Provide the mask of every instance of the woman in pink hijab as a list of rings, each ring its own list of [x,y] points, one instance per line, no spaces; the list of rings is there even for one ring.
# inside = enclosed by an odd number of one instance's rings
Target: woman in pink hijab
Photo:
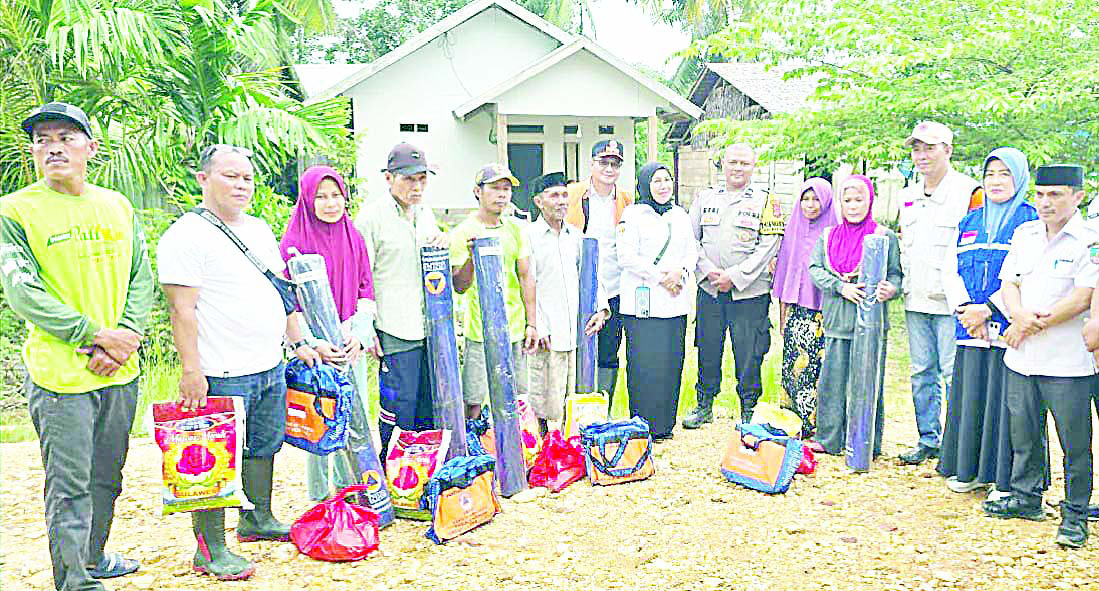
[[[343,177],[333,168],[326,166],[313,166],[306,170],[299,180],[299,197],[279,249],[285,261],[291,258],[291,247],[302,254],[320,254],[325,260],[328,277],[346,341],[344,348],[338,349],[321,340],[308,337],[307,341],[327,363],[349,365],[358,396],[353,405],[352,422],[365,425],[366,417],[362,394],[368,391],[365,375],[365,351],[378,356],[380,349],[374,328],[376,308],[370,262],[365,242],[347,214],[348,192]],[[307,460],[307,482],[310,498],[321,501],[330,495],[327,456],[310,455]],[[354,481],[343,461],[335,461],[335,483],[337,489],[352,485]],[[303,333],[310,334],[302,319]]]
[[[807,438],[813,435],[817,402],[817,383],[820,372],[824,340],[821,325],[821,292],[811,281],[808,270],[810,256],[822,232],[837,224],[837,214],[833,209],[831,184],[823,178],[813,177],[803,182],[797,204],[786,226],[782,244],[776,259],[773,287],[773,294],[780,304],[780,329],[783,340],[781,382],[788,399],[786,405],[797,413],[802,420],[801,437]]]
[[[840,184],[841,222],[820,235],[810,261],[809,272],[812,282],[822,292],[822,308],[825,348],[818,391],[817,424],[817,439],[827,453],[838,455],[843,453],[846,445],[848,388],[852,366],[865,360],[851,360],[851,346],[854,335],[857,307],[864,299],[872,297],[883,302],[897,297],[900,292],[902,277],[899,242],[894,232],[876,223],[871,215],[874,196],[873,183],[867,176],[853,174]],[[886,279],[872,287],[859,282],[859,267],[862,255],[863,238],[872,234],[884,235],[889,239]],[[875,458],[880,455],[884,416],[883,396],[879,389],[873,453]],[[881,347],[880,371],[884,373],[885,361],[885,343]],[[882,338],[886,338],[888,323],[887,319]]]

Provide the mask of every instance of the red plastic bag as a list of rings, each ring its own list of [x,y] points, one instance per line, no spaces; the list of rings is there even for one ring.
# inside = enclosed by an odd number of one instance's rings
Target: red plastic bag
[[[814,473],[818,463],[815,457],[813,450],[807,445],[802,445],[802,459],[796,472],[797,474],[810,475]]]
[[[559,430],[553,430],[545,436],[540,450],[529,473],[529,482],[532,487],[543,487],[548,488],[553,492],[559,492],[570,484],[583,478],[586,474],[584,458],[579,436],[575,436],[566,441]]]
[[[344,496],[366,491],[367,485],[353,485],[342,490],[332,499],[324,501],[305,512],[291,527],[290,537],[299,551],[315,559],[335,562],[361,560],[377,550],[379,543],[378,515],[369,509],[346,501]]]

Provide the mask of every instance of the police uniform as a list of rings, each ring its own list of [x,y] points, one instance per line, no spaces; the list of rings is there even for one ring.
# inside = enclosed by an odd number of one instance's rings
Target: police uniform
[[[1007,368],[1006,392],[1013,452],[1010,499],[985,503],[985,511],[997,517],[1020,517],[1025,513],[1039,511],[1044,480],[1042,430],[1045,407],[1052,412],[1064,457],[1066,479],[1062,529],[1058,537],[1059,544],[1067,524],[1083,524],[1092,490],[1092,429],[1090,395],[1095,365],[1080,336],[1086,317],[1085,312],[1026,338],[1015,348],[1009,347],[1003,360]],[[1099,267],[1090,260],[1088,249],[1099,237],[1079,216],[1073,216],[1057,236],[1048,241],[1044,222],[1038,220],[1018,226],[1000,274],[1002,282],[1016,284],[1020,292],[1020,305],[1027,310],[1046,310],[1078,288],[1094,288],[1099,277]],[[1043,182],[1041,167],[1036,178],[1039,185],[1062,184]]]
[[[683,424],[688,427],[696,427],[704,421],[694,415],[701,413],[708,419],[713,402],[720,390],[722,375],[722,360],[726,329],[731,335],[737,381],[737,392],[741,402],[742,418],[746,421],[762,393],[761,372],[762,361],[770,346],[770,326],[769,313],[771,278],[768,266],[778,253],[783,229],[783,214],[780,203],[766,191],[750,188],[732,193],[723,188],[712,188],[700,192],[690,207],[690,216],[695,237],[702,246],[695,274],[698,283],[695,343],[698,348],[698,379],[696,385],[698,408]],[[724,271],[731,275],[733,286],[730,292],[719,292],[707,275],[713,271]]]

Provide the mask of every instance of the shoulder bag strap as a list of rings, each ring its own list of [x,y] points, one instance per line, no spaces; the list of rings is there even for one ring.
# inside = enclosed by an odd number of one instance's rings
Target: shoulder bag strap
[[[671,222],[666,219],[665,220],[667,227],[667,234],[666,239],[661,249],[654,260],[653,265],[655,266],[659,264],[666,252],[670,243],[671,238],[672,234],[672,229]]]
[[[275,276],[266,265],[259,260],[223,221],[207,209],[199,207],[196,207],[189,211],[195,214],[209,222],[223,232],[241,251],[256,268],[269,279],[273,279]]]

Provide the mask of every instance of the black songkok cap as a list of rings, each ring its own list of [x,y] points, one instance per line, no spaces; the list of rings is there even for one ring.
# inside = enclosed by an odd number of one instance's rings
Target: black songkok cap
[[[552,187],[559,186],[567,186],[565,174],[561,172],[551,172],[534,179],[531,186],[532,196],[537,195]]]
[[[1079,187],[1084,185],[1084,170],[1082,166],[1076,165],[1047,165],[1038,167],[1035,177],[1035,184],[1039,186],[1060,186]]]

